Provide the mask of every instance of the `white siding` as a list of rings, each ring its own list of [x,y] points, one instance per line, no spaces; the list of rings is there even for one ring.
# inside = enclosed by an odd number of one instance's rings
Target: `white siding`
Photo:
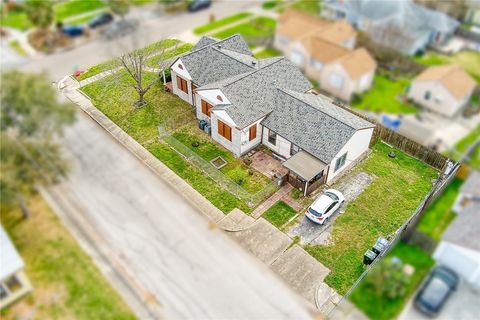
[[[195,105],[196,109],[196,115],[198,119],[210,119],[206,115],[202,113],[201,101],[202,99],[209,103],[213,106],[220,104],[230,103],[229,101],[223,93],[218,89],[213,89],[211,90],[202,90],[198,91],[195,95],[196,101]],[[223,102],[217,99],[217,96],[220,96],[222,98]]]
[[[368,129],[358,130],[338,153],[331,162],[329,166],[328,178],[327,183],[347,168],[361,155],[368,150],[368,149],[373,132],[373,127]],[[347,156],[345,164],[341,168],[335,172],[335,164],[338,158],[345,154],[347,151]]]
[[[285,158],[289,158],[290,156],[290,152],[291,144],[289,141],[277,134],[276,143],[277,144],[273,145],[268,142],[268,139],[269,129],[265,127],[263,129],[262,143],[274,152],[279,155]]]
[[[231,118],[227,115],[225,111],[218,110],[214,111],[212,109],[211,118],[211,133],[212,139],[216,141],[229,150],[238,158],[241,154],[240,148],[241,146],[241,132],[232,122]],[[222,121],[231,127],[232,131],[232,141],[230,141],[218,134],[218,120]]]
[[[259,145],[262,139],[262,125],[260,125],[260,122],[265,118],[263,117],[257,121],[253,124],[241,130],[241,141],[240,139],[241,144],[240,151],[242,155],[246,153],[258,145]],[[251,141],[249,141],[249,129],[252,125],[256,125],[256,138]]]
[[[193,106],[192,91],[192,78],[188,72],[180,59],[178,59],[171,67],[171,73],[172,81],[173,93],[178,96],[183,100],[187,102]],[[188,94],[179,89],[177,85],[177,75],[186,80],[187,80]],[[182,68],[179,68],[181,64]]]

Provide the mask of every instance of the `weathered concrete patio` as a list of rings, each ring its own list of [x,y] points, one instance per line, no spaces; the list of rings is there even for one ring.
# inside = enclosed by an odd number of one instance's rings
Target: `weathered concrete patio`
[[[266,176],[273,179],[275,174],[279,174],[283,176],[288,173],[288,169],[282,166],[282,164],[280,160],[275,159],[270,155],[266,153],[261,149],[257,149],[252,151],[253,154],[249,157],[252,161],[252,167]]]

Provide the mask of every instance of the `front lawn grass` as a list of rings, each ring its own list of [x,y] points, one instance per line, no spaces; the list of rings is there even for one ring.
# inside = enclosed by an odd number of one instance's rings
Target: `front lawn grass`
[[[425,54],[414,58],[416,62],[429,66],[436,65],[449,64],[454,63],[460,66],[467,72],[480,84],[480,53],[473,51],[462,51],[452,55],[444,55],[439,53],[433,52],[429,52]]]
[[[452,207],[458,194],[463,181],[457,178],[455,178],[445,190],[441,196],[437,198],[425,212],[418,224],[416,228],[420,231],[426,234],[436,241],[439,241],[444,231],[448,226],[451,221],[455,218],[455,214],[451,210]]]
[[[59,2],[54,5],[55,21],[61,21],[64,19],[91,11],[99,9],[106,7],[106,2],[99,0],[87,0],[89,1],[81,0],[70,0],[66,1]]]
[[[178,130],[173,133],[173,137],[182,143],[206,161],[209,162],[220,155],[228,163],[220,169],[220,172],[251,194],[255,194],[265,188],[271,181],[264,175],[243,163],[242,159],[234,157],[232,153],[214,141],[200,129],[193,125],[189,125]],[[199,146],[195,147],[191,144],[194,142],[198,142]]]
[[[16,51],[19,55],[23,56],[27,56],[27,54],[23,47],[21,45],[18,40],[11,40],[9,43],[10,47]]]
[[[193,166],[165,143],[158,141],[158,135],[157,126],[181,115],[195,120],[195,116],[190,105],[172,94],[165,92],[157,74],[149,73],[145,75],[147,81],[156,80],[157,82],[145,96],[148,105],[136,110],[133,105],[137,98],[136,92],[130,87],[123,85],[128,81],[132,81],[123,69],[114,75],[110,75],[81,88],[91,98],[95,106],[133,138],[148,150],[223,212],[228,213],[236,207],[246,212],[253,210],[243,202],[227,191],[223,190],[216,182],[207,176],[200,170]]]
[[[28,204],[31,211],[31,218],[23,219],[19,208],[1,208],[2,222],[24,261],[26,274],[31,280],[34,290],[29,296],[15,304],[6,310],[2,310],[2,315],[6,315],[6,319],[135,319],[134,315],[118,294],[110,285],[96,267],[91,259],[80,247],[41,197],[37,195],[28,199]]]
[[[231,28],[226,29],[214,34],[213,37],[220,39],[226,38],[238,33],[242,35],[249,43],[249,39],[255,38],[270,37],[272,36],[275,29],[276,24],[276,20],[266,17],[260,16],[262,17],[257,17],[245,23],[237,25]]]
[[[372,148],[372,153],[350,173],[362,171],[374,177],[370,185],[354,200],[347,204],[344,212],[333,222],[332,239],[332,244],[328,245],[305,246],[308,252],[331,270],[325,281],[329,286],[334,288],[342,295],[346,293],[363,271],[362,257],[365,251],[371,247],[379,236],[386,237],[393,234],[407,219],[416,209],[431,188],[433,179],[438,176],[438,172],[424,163],[408,155],[381,142],[377,142]],[[393,159],[388,157],[389,151],[394,151],[397,156]]]
[[[254,55],[257,59],[261,59],[275,57],[281,56],[283,55],[279,50],[272,48],[266,48],[262,50],[255,54]]]
[[[410,276],[404,295],[394,299],[390,299],[384,295],[377,292],[368,282],[368,277],[372,276],[372,270],[354,291],[349,299],[372,320],[384,320],[396,318],[421,282],[434,264],[434,260],[428,254],[417,247],[409,245],[403,242],[399,242],[388,254],[385,259],[399,258],[404,264],[408,264],[414,267],[414,273]]]
[[[199,35],[206,33],[212,30],[217,29],[224,26],[246,18],[251,16],[252,14],[248,12],[241,12],[236,14],[226,17],[222,19],[218,20],[212,22],[198,27],[193,30],[194,34]]]
[[[100,14],[101,13],[94,13],[90,14],[77,18],[68,19],[68,21],[63,21],[64,25],[79,25],[87,23],[90,20]]]
[[[286,223],[292,218],[296,215],[296,211],[291,207],[284,202],[280,200],[268,209],[262,216],[268,221],[278,228],[282,227]]]
[[[371,89],[358,98],[353,100],[352,105],[354,108],[376,112],[383,112],[393,114],[404,113],[402,114],[414,113],[418,110],[411,105],[401,102],[398,98],[399,95],[406,94],[406,89],[409,85],[410,81],[406,79],[391,80],[384,76],[380,75],[375,75],[374,81]]]
[[[1,11],[1,17],[0,22],[1,26],[9,27],[17,29],[24,31],[32,27],[31,23],[28,19],[26,13],[20,10],[16,10],[10,11],[6,13],[3,7],[0,11]]]

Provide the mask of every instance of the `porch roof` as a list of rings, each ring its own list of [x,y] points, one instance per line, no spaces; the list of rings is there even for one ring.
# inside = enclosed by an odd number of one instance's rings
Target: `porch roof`
[[[318,159],[304,151],[300,151],[291,157],[283,163],[283,167],[284,166],[298,175],[305,180],[309,181],[322,171],[327,165]]]

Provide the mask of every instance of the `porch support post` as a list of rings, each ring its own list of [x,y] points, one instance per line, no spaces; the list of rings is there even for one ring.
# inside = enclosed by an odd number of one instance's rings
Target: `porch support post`
[[[305,197],[307,195],[307,191],[309,182],[307,180],[305,183],[304,194]]]
[[[163,68],[162,70],[163,84],[166,85],[166,80],[165,71]]]

